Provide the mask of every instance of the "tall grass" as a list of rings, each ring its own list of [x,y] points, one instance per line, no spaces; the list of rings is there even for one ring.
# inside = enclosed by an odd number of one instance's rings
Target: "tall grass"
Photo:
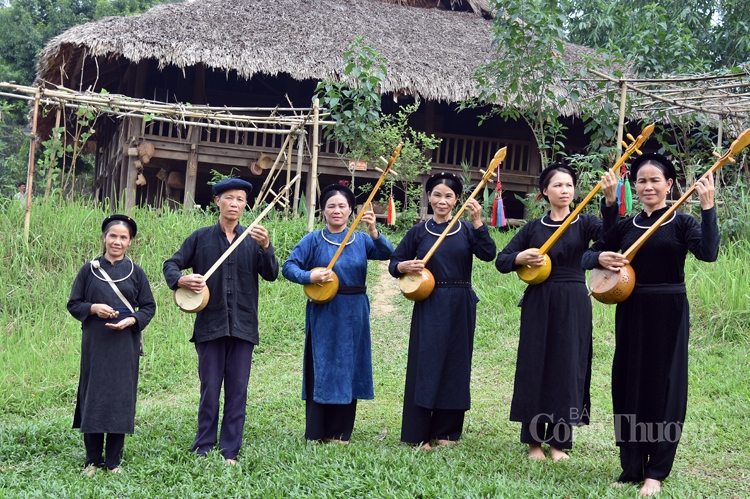
[[[127,438],[122,477],[99,473],[89,480],[80,476],[84,450],[79,432],[70,429],[79,366],[80,326],[64,309],[76,270],[100,251],[100,222],[109,212],[80,203],[34,205],[29,246],[23,243],[23,212],[12,204],[0,205],[0,468],[0,497],[618,497],[634,497],[638,488],[610,489],[619,464],[612,436],[609,378],[614,340],[614,307],[594,304],[594,359],[592,385],[592,425],[576,430],[572,461],[558,464],[528,462],[518,438],[518,425],[507,420],[513,387],[520,312],[516,305],[525,286],[514,276],[499,275],[492,263],[475,262],[473,279],[479,302],[472,376],[472,410],[467,413],[464,438],[457,447],[429,453],[416,452],[398,442],[411,303],[398,294],[389,301],[394,311],[372,315],[373,364],[376,400],[360,402],[351,446],[308,445],[304,440],[304,404],[300,399],[305,299],[301,287],[280,279],[273,283],[260,282],[260,344],[256,350],[250,382],[245,440],[238,467],[226,467],[217,452],[202,460],[190,453],[199,395],[194,346],[188,342],[194,318],[177,310],[162,277],[161,266],[193,229],[215,223],[215,215],[199,211],[189,213],[138,209],[133,212],[140,232],[128,253],[148,274],[159,308],[145,335],[147,357],[142,360],[135,436]],[[750,497],[750,460],[745,442],[750,419],[750,388],[748,384],[747,298],[748,244],[723,246],[719,262],[709,265],[690,258],[687,271],[693,323],[690,350],[690,410],[675,466],[662,497]],[[306,231],[304,223],[287,222],[277,214],[265,221],[281,262]],[[385,269],[372,263],[367,285],[372,301],[381,292],[375,284]],[[492,232],[501,249],[513,233]],[[388,277],[382,284],[396,286]]]

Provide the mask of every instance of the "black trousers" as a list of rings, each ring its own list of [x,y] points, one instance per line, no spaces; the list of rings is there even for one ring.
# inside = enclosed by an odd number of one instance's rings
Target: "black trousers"
[[[430,409],[410,404],[404,403],[402,418],[401,441],[408,444],[417,445],[430,442],[434,440],[446,440],[455,441],[459,440],[462,434],[465,412],[464,410]]]
[[[636,447],[624,445],[620,446],[620,456],[621,466],[623,470],[618,480],[621,482],[641,482],[648,478],[663,481],[670,474],[674,461],[678,442],[665,442],[658,443],[653,451],[646,452]]]
[[[192,450],[200,455],[204,455],[216,446],[219,415],[219,404],[222,385],[224,385],[224,407],[219,446],[224,458],[233,460],[238,454],[241,446],[246,412],[247,389],[251,367],[254,346],[251,342],[232,337],[223,337],[213,340],[194,344],[198,355],[198,366],[201,388],[201,393],[198,414],[198,427]]]
[[[305,438],[309,440],[316,440],[331,439],[349,441],[352,435],[356,414],[357,399],[348,404],[324,404],[313,401],[314,389],[314,367],[312,355],[311,339],[309,335],[305,345],[305,359],[304,363],[305,377],[306,409],[306,419]]]
[[[536,444],[546,443],[551,446],[564,450],[572,449],[572,441],[573,429],[571,425],[561,422],[555,424],[542,422],[536,422],[534,423],[521,423],[521,428],[520,441],[525,444]]]
[[[105,465],[110,470],[119,467],[123,454],[125,434],[111,433],[106,433],[106,459],[103,458],[105,435],[104,433],[83,433],[86,450],[86,466],[93,465],[98,467]]]

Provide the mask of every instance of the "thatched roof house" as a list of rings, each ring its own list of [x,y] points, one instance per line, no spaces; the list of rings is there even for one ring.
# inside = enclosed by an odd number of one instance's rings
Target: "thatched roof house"
[[[50,40],[38,59],[38,79],[59,83],[59,67],[65,64],[70,77],[77,87],[79,75],[72,69],[82,57],[119,61],[123,64],[154,58],[162,68],[172,65],[184,69],[201,63],[208,68],[225,72],[235,71],[240,78],[250,79],[256,74],[274,75],[286,73],[296,80],[341,79],[342,57],[355,36],[364,36],[365,42],[386,58],[389,73],[382,90],[417,95],[424,100],[454,102],[477,96],[476,84],[472,76],[475,68],[492,60],[494,56],[490,35],[491,20],[474,13],[399,5],[399,0],[199,0],[189,3],[167,4],[157,6],[143,14],[130,17],[113,17],[75,27]],[[584,47],[566,43],[565,57],[573,61],[593,51]],[[572,102],[562,112],[567,115],[577,114]],[[83,85],[93,83],[94,74],[88,71]],[[488,2],[473,0],[464,3],[480,7]],[[431,0],[426,4],[435,5],[438,0]]]
[[[106,18],[73,28],[51,40],[39,56],[37,81],[79,90],[105,90],[131,97],[216,106],[287,106],[286,95],[298,106],[308,106],[317,81],[343,78],[343,55],[357,35],[387,60],[388,75],[382,86],[385,110],[393,112],[395,104],[415,100],[426,102],[409,120],[414,127],[443,139],[440,149],[434,152],[432,167],[459,172],[463,163],[482,168],[497,148],[507,144],[510,152],[503,165],[503,184],[507,189],[523,193],[533,190],[541,162],[535,140],[525,124],[491,121],[478,128],[477,112],[456,113],[454,104],[479,95],[473,75],[475,68],[491,61],[497,56],[491,45],[489,0],[198,0],[193,2],[160,5],[143,14],[121,18]],[[135,188],[135,174],[122,155],[118,141],[141,134],[149,140],[158,139],[154,159],[142,173],[150,178],[160,168],[170,172],[194,160],[198,162],[199,187],[210,170],[246,165],[261,153],[275,155],[281,144],[254,139],[252,144],[236,134],[215,135],[182,133],[131,122],[97,124],[98,153],[97,174],[108,178],[102,185],[104,194]],[[347,173],[333,151],[327,151],[323,145],[320,173],[328,175],[327,182]],[[594,53],[587,48],[566,43],[564,57],[572,63]],[[573,149],[584,147],[584,135],[583,128],[567,135]],[[576,104],[571,99],[561,112],[569,117],[578,115]],[[184,201],[187,205],[188,191],[199,204],[201,195],[186,181]],[[51,115],[47,116],[41,129],[51,129]],[[566,92],[562,82],[557,91]],[[516,202],[510,194],[509,206]],[[148,203],[153,193],[145,194]]]

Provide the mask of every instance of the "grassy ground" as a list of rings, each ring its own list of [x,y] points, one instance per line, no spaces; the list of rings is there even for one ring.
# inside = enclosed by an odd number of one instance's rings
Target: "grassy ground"
[[[444,497],[636,497],[637,487],[610,488],[619,467],[613,439],[609,378],[613,344],[613,308],[595,304],[592,425],[576,430],[572,459],[564,463],[529,462],[518,439],[518,425],[507,420],[512,388],[522,286],[514,276],[500,276],[492,264],[476,262],[474,277],[479,303],[472,382],[473,407],[467,414],[464,438],[457,447],[419,453],[399,443],[400,415],[411,304],[394,292],[396,284],[378,265],[371,265],[369,291],[373,303],[372,332],[376,400],[360,402],[353,440],[350,446],[308,444],[304,439],[304,403],[300,400],[304,302],[301,288],[283,280],[261,286],[261,344],[256,350],[250,382],[244,444],[238,467],[227,467],[217,452],[202,460],[188,452],[195,432],[198,395],[195,352],[189,338],[193,318],[175,308],[161,275],[161,263],[194,228],[214,222],[210,215],[147,211],[135,212],[141,234],[129,252],[150,278],[160,309],[145,336],[147,355],[142,361],[135,435],[127,437],[121,476],[99,472],[90,479],[80,476],[85,454],[80,433],[71,429],[80,349],[80,326],[64,309],[76,269],[98,251],[98,228],[104,212],[75,205],[35,207],[30,245],[27,249],[18,235],[23,225],[21,211],[9,205],[0,209],[0,497]],[[693,317],[690,360],[690,398],[687,421],[674,469],[660,497],[750,497],[750,455],[746,445],[750,416],[750,388],[748,384],[750,251],[746,243],[723,247],[720,263],[709,265],[690,260],[689,285]],[[305,231],[303,226],[272,219],[267,222],[281,260]],[[494,233],[500,247],[511,235]]]

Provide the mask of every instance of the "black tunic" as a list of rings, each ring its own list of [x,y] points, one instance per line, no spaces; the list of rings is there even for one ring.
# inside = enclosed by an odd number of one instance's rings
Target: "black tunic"
[[[654,450],[656,442],[649,441],[648,435],[639,434],[631,435],[630,429],[638,427],[638,423],[648,423],[643,428],[651,427],[652,432],[659,432],[659,427],[674,430],[676,424],[681,428],[686,414],[688,381],[689,306],[684,288],[684,264],[688,250],[701,261],[715,261],[718,255],[719,237],[715,209],[703,210],[701,226],[692,216],[679,213],[654,233],[637,253],[630,264],[635,272],[636,288],[628,299],[617,305],[616,316],[616,343],[612,374],[612,394],[618,445],[627,445],[647,453]],[[646,231],[643,227],[650,227],[668,208],[655,211],[649,218],[645,213],[621,221],[584,255],[582,263],[585,268],[597,267],[600,252],[626,250]],[[679,439],[679,433],[670,437]]]
[[[572,425],[589,424],[592,347],[592,307],[585,283],[585,272],[580,262],[591,241],[595,241],[603,234],[602,221],[593,215],[578,215],[548,253],[551,263],[551,275],[541,284],[527,286],[522,303],[519,340],[513,398],[511,403],[510,420],[531,424],[536,416],[547,415],[541,421],[565,422]],[[540,248],[562,223],[546,216],[524,225],[497,257],[496,268],[504,274],[520,268],[513,263],[519,253],[530,248]],[[616,203],[607,208],[603,201],[601,206],[605,230],[616,224],[619,217]]]
[[[453,228],[454,234],[446,238],[426,265],[433,275],[437,285],[427,299],[414,303],[410,333],[407,373],[415,373],[416,383],[414,405],[430,409],[468,410],[470,406],[470,376],[476,314],[477,297],[470,285],[474,254],[482,261],[490,261],[495,257],[496,247],[485,225],[475,230],[471,223],[460,221]],[[437,224],[431,219],[411,228],[391,256],[389,271],[395,278],[402,275],[396,268],[401,261],[423,258],[446,227],[447,223]]]
[[[91,263],[87,263],[80,269],[73,285],[67,307],[71,315],[82,323],[82,338],[80,376],[73,428],[80,428],[83,433],[133,433],[137,394],[140,333],[149,323],[155,314],[156,306],[145,272],[128,258],[111,263],[102,256],[96,259],[114,282],[128,275],[133,270],[129,278],[116,283],[121,292],[135,310],[135,314],[131,314],[108,283],[93,276]],[[118,318],[105,320],[89,313],[93,303],[104,303],[121,312]],[[116,323],[131,315],[136,318],[136,324],[120,331],[107,328],[105,323]],[[102,276],[97,269],[96,274]]]
[[[272,244],[265,251],[248,235],[206,281],[209,292],[209,299],[205,308],[196,315],[191,341],[199,343],[227,336],[236,337],[257,345],[259,341],[258,318],[259,275],[266,281],[275,281],[278,275],[278,264]],[[189,236],[174,255],[163,263],[163,273],[169,289],[176,290],[183,270],[190,269],[195,273],[203,275],[213,266],[231,245],[219,223],[198,229]],[[235,228],[235,238],[241,236],[247,228],[238,224]]]

